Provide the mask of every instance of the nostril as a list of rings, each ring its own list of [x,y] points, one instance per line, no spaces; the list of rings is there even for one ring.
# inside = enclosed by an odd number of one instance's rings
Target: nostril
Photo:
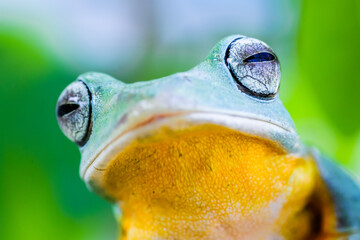
[[[75,103],[70,103],[68,104],[64,104],[59,106],[58,109],[57,114],[59,117],[63,117],[63,116],[68,114],[74,111],[80,107],[80,105]]]

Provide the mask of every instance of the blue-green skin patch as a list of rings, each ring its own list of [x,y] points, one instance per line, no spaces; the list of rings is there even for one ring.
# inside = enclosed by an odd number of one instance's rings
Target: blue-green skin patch
[[[256,134],[266,137],[276,142],[283,147],[290,153],[304,155],[309,154],[314,156],[320,174],[333,202],[337,218],[337,232],[349,235],[349,239],[360,239],[360,189],[350,176],[333,163],[316,152],[304,146],[300,141],[295,129],[292,119],[280,100],[277,94],[270,98],[265,98],[254,96],[240,89],[226,63],[226,53],[229,45],[236,39],[245,37],[240,35],[233,35],[222,40],[212,49],[206,60],[187,72],[179,73],[150,81],[127,84],[101,73],[84,73],[77,80],[83,82],[92,94],[91,105],[92,109],[91,130],[88,140],[85,145],[80,147],[82,157],[80,171],[83,178],[86,170],[105,146],[109,144],[114,138],[114,132],[120,132],[125,122],[131,122],[131,119],[140,118],[147,111],[151,113],[164,114],[194,112],[208,112],[223,113],[245,116],[250,119],[255,119],[270,123],[282,130],[259,133]],[[93,190],[102,195],[102,190],[97,181],[87,178],[87,185]]]
[[[287,135],[281,134],[272,136],[274,140],[280,143],[292,152],[298,147],[298,137],[296,134],[294,124],[289,114],[283,105],[278,96],[269,100],[264,100],[260,98],[252,97],[238,89],[237,85],[225,63],[225,55],[227,47],[233,40],[242,36],[235,35],[225,38],[214,47],[205,61],[189,71],[172,75],[162,78],[144,82],[138,82],[131,84],[126,84],[107,75],[99,73],[85,73],[78,78],[85,82],[93,94],[93,123],[92,132],[88,142],[81,150],[83,159],[82,164],[86,164],[86,160],[91,158],[96,152],[101,144],[105,142],[121,118],[131,109],[140,102],[144,102],[150,100],[158,99],[159,108],[163,108],[164,112],[193,111],[230,111],[240,113],[245,113],[249,116],[254,116],[276,124],[290,131]]]

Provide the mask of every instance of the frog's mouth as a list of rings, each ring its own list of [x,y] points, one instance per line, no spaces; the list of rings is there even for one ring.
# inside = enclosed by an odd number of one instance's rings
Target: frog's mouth
[[[80,169],[80,174],[90,189],[102,195],[103,183],[104,175],[110,162],[114,159],[123,151],[134,142],[138,140],[151,138],[155,139],[160,132],[168,134],[167,136],[171,136],[175,133],[187,130],[206,125],[206,128],[211,131],[212,125],[213,128],[220,127],[224,129],[233,130],[246,135],[258,137],[269,140],[283,149],[288,152],[299,152],[301,147],[299,143],[297,135],[295,131],[268,120],[254,117],[245,116],[238,114],[228,114],[213,112],[189,112],[185,113],[181,113],[159,114],[149,117],[135,124],[123,131],[115,135],[105,146],[100,149],[94,158],[90,160],[88,165],[84,168]]]

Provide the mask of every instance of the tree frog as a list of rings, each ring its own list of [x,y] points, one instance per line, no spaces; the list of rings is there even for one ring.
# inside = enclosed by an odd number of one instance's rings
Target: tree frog
[[[105,74],[92,72],[83,74],[62,92],[57,103],[57,120],[64,134],[79,146],[81,153],[80,175],[89,189],[116,205],[116,217],[119,222],[119,239],[334,239],[360,239],[360,188],[351,176],[315,149],[305,146],[298,137],[293,121],[278,97],[280,78],[280,67],[278,58],[271,48],[260,40],[240,35],[233,35],[223,39],[213,48],[205,61],[188,71],[149,81],[127,84]]]

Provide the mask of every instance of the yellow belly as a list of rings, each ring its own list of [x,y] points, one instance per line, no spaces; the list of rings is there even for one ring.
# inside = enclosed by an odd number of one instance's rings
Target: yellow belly
[[[110,163],[104,175],[106,193],[116,199],[123,211],[122,220],[123,237],[127,239],[275,239],[280,236],[286,239],[300,239],[306,237],[309,233],[311,214],[304,210],[314,186],[314,167],[312,161],[289,154],[276,144],[268,140],[243,134],[226,128],[209,124],[182,130],[174,131],[167,128],[162,128],[152,135],[133,142]],[[297,229],[294,236],[293,228]]]

